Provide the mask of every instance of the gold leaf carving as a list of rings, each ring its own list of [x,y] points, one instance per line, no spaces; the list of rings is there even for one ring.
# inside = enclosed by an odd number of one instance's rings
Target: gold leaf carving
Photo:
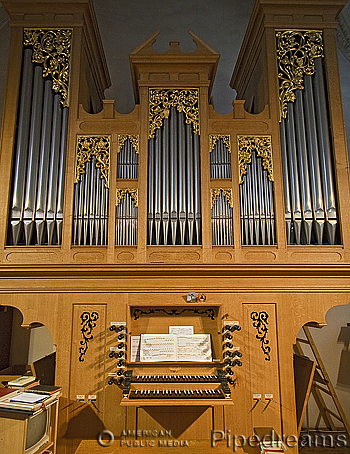
[[[163,123],[163,119],[169,117],[171,107],[176,107],[179,112],[183,112],[185,115],[187,125],[192,123],[193,131],[197,134],[199,134],[199,90],[196,88],[192,89],[149,89],[149,139],[154,137],[155,130],[161,127]]]
[[[119,205],[126,194],[127,193],[129,193],[134,202],[134,203],[137,208],[138,204],[138,189],[132,188],[127,188],[125,189],[117,189],[116,192],[116,206],[120,206]]]
[[[277,50],[279,89],[280,115],[280,120],[287,117],[287,102],[294,102],[295,98],[294,90],[303,89],[303,79],[304,75],[313,75],[315,70],[314,60],[319,57],[323,57],[323,52],[322,31],[312,30],[276,30],[277,46]]]
[[[232,189],[214,188],[216,189],[211,189],[211,208],[213,208],[221,192],[226,199],[229,205],[233,208],[233,204]]]
[[[72,34],[72,29],[57,29],[53,30],[31,29],[26,28],[24,31],[24,46],[33,46],[33,54],[32,59],[33,63],[38,63],[43,65],[43,76],[46,77],[50,75],[53,81],[52,89],[57,93],[61,93],[63,106],[68,106],[68,97],[70,62],[70,53]]]
[[[212,152],[218,140],[222,140],[229,152],[230,154],[231,152],[231,148],[230,135],[222,135],[219,134],[215,135],[210,135],[209,138],[210,141],[209,152]]]
[[[134,148],[136,153],[139,154],[139,135],[118,135],[118,146],[117,153],[119,153],[123,147],[126,140],[129,139],[130,143],[132,144]]]
[[[81,174],[85,173],[86,163],[90,161],[93,155],[96,159],[96,167],[100,168],[101,176],[104,180],[107,188],[109,187],[109,175],[110,153],[110,136],[97,136],[77,135],[76,159],[75,178],[75,183],[79,182]]]
[[[237,136],[238,144],[239,173],[239,184],[243,183],[243,175],[247,173],[247,166],[251,161],[251,155],[254,150],[257,155],[262,158],[262,165],[265,170],[267,170],[269,180],[273,182],[273,168],[272,157],[271,136],[256,136],[240,135]]]

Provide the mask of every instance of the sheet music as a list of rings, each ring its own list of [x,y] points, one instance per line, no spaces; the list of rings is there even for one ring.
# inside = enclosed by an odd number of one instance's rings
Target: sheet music
[[[188,361],[197,362],[208,361],[212,361],[212,355],[210,338],[210,334],[198,334],[194,335],[177,335],[177,361]]]
[[[161,361],[176,361],[176,335],[172,334],[141,334],[140,361],[156,362]]]
[[[169,334],[184,335],[193,335],[194,333],[194,327],[192,326],[179,325],[175,326],[169,326]]]
[[[165,334],[141,334],[140,353],[140,361],[149,362],[174,361],[211,362],[212,358],[210,334],[185,335]]]
[[[133,362],[139,362],[140,360],[140,347],[141,341],[140,336],[131,336],[130,345],[130,361]]]

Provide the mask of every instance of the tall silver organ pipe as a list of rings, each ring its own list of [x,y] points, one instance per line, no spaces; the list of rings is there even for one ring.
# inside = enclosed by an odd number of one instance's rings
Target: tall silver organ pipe
[[[21,78],[21,88],[19,96],[17,126],[12,181],[12,203],[10,209],[8,240],[8,245],[54,245],[61,244],[62,238],[63,206],[66,147],[68,121],[68,107],[63,107],[61,94],[56,94],[52,89],[52,79],[43,77],[43,69],[41,65],[37,65],[32,62],[33,53],[32,48],[24,48]]]
[[[234,245],[233,236],[233,219],[232,196],[232,189],[220,189],[211,189],[211,211],[212,233],[212,245]]]
[[[201,244],[201,210],[200,187],[200,161],[199,136],[193,130],[192,125],[186,123],[183,113],[177,111],[176,107],[171,107],[169,117],[164,119],[161,127],[155,130],[154,138],[149,139],[148,174],[149,181],[148,200],[148,243],[158,245],[170,244],[175,245]]]
[[[77,155],[76,180],[74,190],[73,225],[73,236],[72,241],[73,245],[106,245],[108,241],[108,220],[109,198],[109,164],[110,138],[107,136],[78,136],[77,141]]]
[[[304,90],[295,90],[295,103],[288,102],[286,119],[282,118],[280,127],[283,170],[287,237],[288,244],[334,244],[339,243],[337,206],[331,142],[329,130],[328,109],[322,59],[318,57],[315,61],[315,71],[313,75],[304,75]]]
[[[116,198],[117,202],[116,211],[116,245],[137,245],[137,235],[138,197],[137,189],[118,189]]]

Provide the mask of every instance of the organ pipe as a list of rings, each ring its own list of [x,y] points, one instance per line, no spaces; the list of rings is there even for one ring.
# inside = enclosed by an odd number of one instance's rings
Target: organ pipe
[[[227,179],[231,178],[231,156],[230,135],[210,135],[210,175],[211,179]]]
[[[109,170],[110,136],[77,136],[77,142],[76,165],[76,178],[74,191],[73,224],[73,236],[72,241],[74,245],[106,245],[108,237],[108,217],[109,195]]]
[[[149,244],[163,245],[168,244],[201,244],[201,210],[200,187],[200,154],[197,118],[198,114],[198,90],[162,90],[158,91],[152,89],[150,96],[150,134],[148,150],[148,240]],[[190,105],[195,111],[189,120],[188,111],[180,107],[181,103]],[[161,111],[163,115],[156,115],[153,119],[152,114],[154,106],[159,107],[163,108],[165,104],[167,108]]]
[[[138,179],[138,167],[139,145],[139,135],[118,135],[118,145],[117,168],[117,179]]]
[[[38,30],[24,29],[24,46],[21,76],[21,87],[18,104],[18,113],[12,182],[12,202],[10,211],[8,244],[19,245],[52,245],[61,244],[62,235],[65,160],[68,122],[68,102],[69,63],[71,30]],[[63,70],[65,74],[65,82],[60,84],[57,78],[61,77]],[[45,52],[50,41],[50,56]],[[31,50],[35,44],[36,51]]]
[[[303,30],[277,31],[277,55],[279,66],[281,117],[280,131],[283,169],[287,239],[288,244],[334,244],[339,243],[337,206],[331,140],[329,130],[329,113],[322,59],[323,53],[322,32]]]
[[[233,219],[232,196],[232,189],[225,189],[219,188],[211,190],[211,212],[212,234],[212,245],[233,245]]]
[[[241,234],[241,240],[243,245],[271,245],[275,244],[274,199],[272,159],[271,140],[271,136],[238,136],[239,160],[240,184]]]
[[[117,189],[116,198],[116,245],[137,245],[137,227],[138,205],[138,189]]]

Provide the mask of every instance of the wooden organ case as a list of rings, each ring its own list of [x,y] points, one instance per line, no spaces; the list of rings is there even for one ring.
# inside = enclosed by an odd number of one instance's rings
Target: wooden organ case
[[[166,53],[157,53],[152,49],[157,33],[129,55],[136,103],[135,111],[124,115],[115,112],[113,101],[102,99],[110,81],[91,1],[47,2],[3,0],[12,29],[6,100],[2,127],[0,172],[2,181],[0,231],[1,305],[15,306],[23,313],[23,324],[41,323],[48,327],[57,347],[56,382],[63,386],[58,431],[58,453],[93,453],[147,447],[181,446],[188,452],[204,449],[232,452],[234,435],[248,438],[257,428],[274,429],[277,434],[293,436],[297,431],[293,373],[293,344],[300,328],[308,322],[322,322],[329,308],[349,301],[349,210],[349,178],[335,39],[336,17],[346,1],[304,1],[300,6],[286,1],[257,0],[230,84],[238,93],[231,114],[219,115],[209,102],[219,55],[191,31],[197,49],[188,55],[173,41]],[[133,336],[169,333],[169,326],[192,326],[195,334],[210,334],[212,361],[143,362],[131,357]],[[96,442],[99,432],[109,430],[115,442],[106,448]],[[295,441],[286,447],[289,453],[297,453]],[[255,443],[248,452],[260,452]],[[197,295],[187,301],[188,292]]]

